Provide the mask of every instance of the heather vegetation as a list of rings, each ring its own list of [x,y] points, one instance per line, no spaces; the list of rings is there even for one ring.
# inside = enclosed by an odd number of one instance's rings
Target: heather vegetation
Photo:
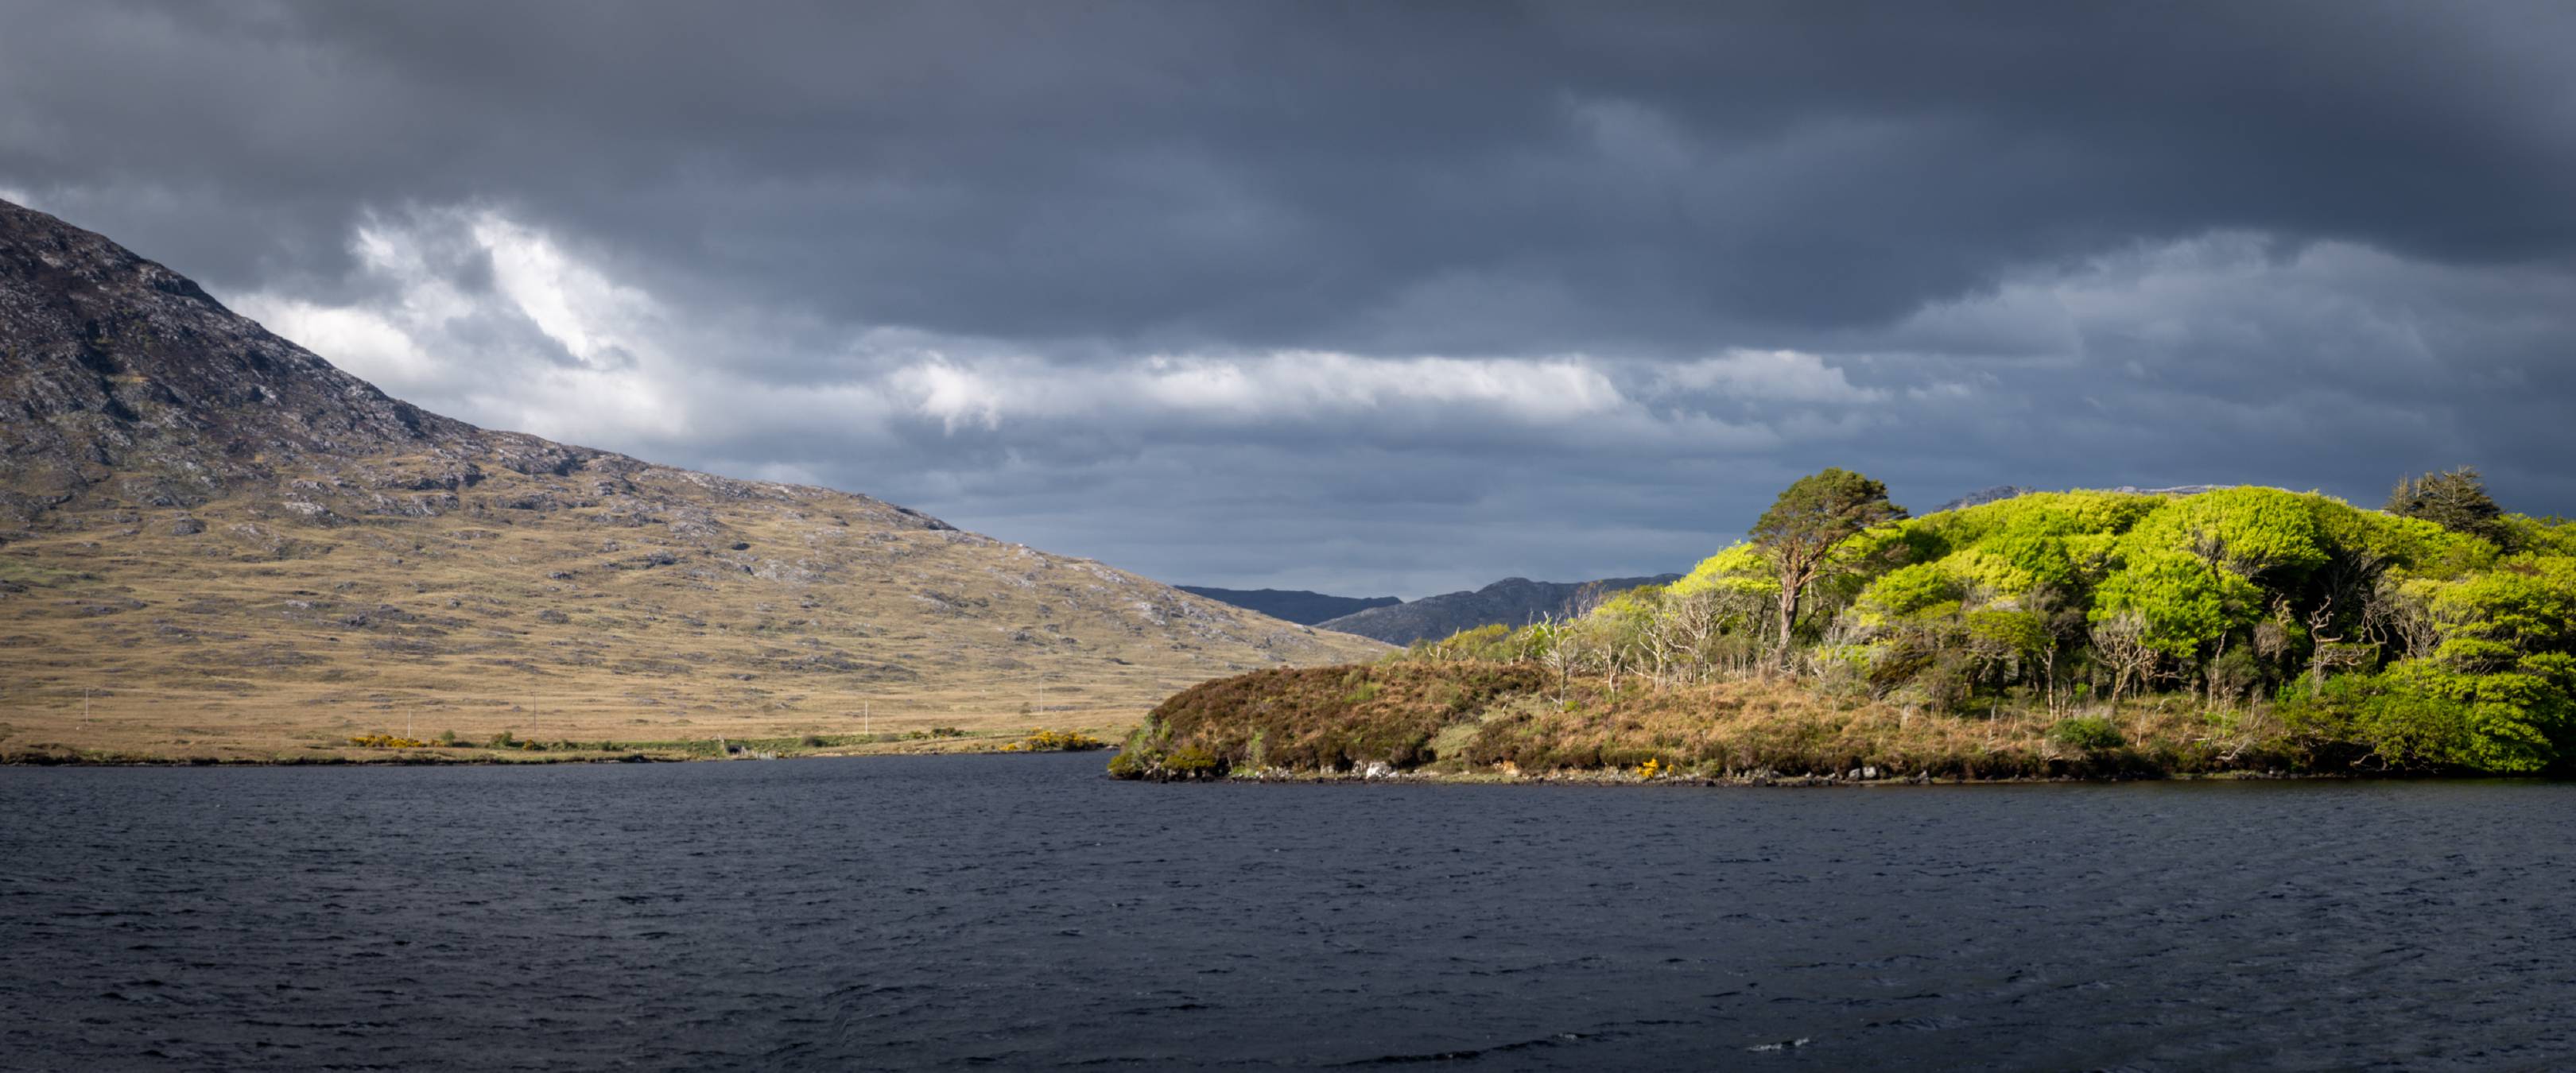
[[[1414,645],[1381,665],[1264,672],[1205,684],[1167,700],[1132,737],[1121,774],[1171,778],[1162,759],[1190,750],[1193,777],[1227,772],[1572,771],[1743,777],[1889,775],[1996,777],[2232,772],[2544,772],[2576,762],[2576,525],[2503,512],[2470,470],[2407,479],[2379,511],[2318,494],[2239,486],[2183,496],[2087,491],[2036,493],[1911,519],[1862,475],[1828,469],[1786,490],[1745,542],[1719,550],[1677,581],[1618,592],[1580,614],[1510,630],[1493,626]]]

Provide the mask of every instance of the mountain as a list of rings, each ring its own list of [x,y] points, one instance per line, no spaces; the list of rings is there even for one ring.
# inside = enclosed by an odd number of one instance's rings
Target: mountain
[[[1517,627],[1542,618],[1579,613],[1587,608],[1591,598],[1643,585],[1667,583],[1682,575],[1667,574],[1648,577],[1615,578],[1575,583],[1538,582],[1511,577],[1477,590],[1445,594],[1354,613],[1317,623],[1317,628],[1354,634],[1399,645],[1445,637],[1460,630],[1495,624]]]
[[[50,747],[152,756],[258,757],[329,745],[357,731],[679,739],[936,726],[1119,726],[1182,684],[1247,668],[1370,658],[1377,645],[1259,615],[1099,564],[995,540],[861,494],[704,474],[440,417],[395,399],[227,309],[181,275],[51,216],[0,201],[0,753]]]
[[[2107,490],[2125,494],[2152,495],[2181,498],[2232,487],[2268,487],[2248,485],[2193,484],[2189,485],[2148,488],[2130,485],[2120,486]]]
[[[1929,513],[1943,513],[2010,499],[2038,492],[2042,489],[2013,485],[2000,485],[1974,491],[1942,504]],[[2132,485],[2124,485],[2106,490],[2124,494],[2153,495],[2173,497],[2185,497],[2236,486],[2207,484],[2197,484],[2154,488],[2144,488]]]
[[[1337,596],[1302,590],[1238,590],[1210,587],[1181,585],[1179,589],[1290,622],[1311,625],[1333,618],[1372,608],[1391,606],[1402,602],[1396,597],[1361,598]]]
[[[1998,485],[1974,491],[1942,504],[1929,513],[1942,513],[2009,499],[2034,492],[2039,489],[2014,485]]]

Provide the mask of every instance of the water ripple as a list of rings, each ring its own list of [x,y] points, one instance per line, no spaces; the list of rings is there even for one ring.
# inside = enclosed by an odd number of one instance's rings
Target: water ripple
[[[1147,786],[1104,781],[1095,755],[513,769],[0,769],[0,1066],[12,1069],[791,1069],[1427,1065],[1488,1069],[1713,1068],[2553,1068],[2576,1061],[2576,854],[2563,834],[2576,786],[2540,783],[2150,785],[1792,791],[1461,786]]]

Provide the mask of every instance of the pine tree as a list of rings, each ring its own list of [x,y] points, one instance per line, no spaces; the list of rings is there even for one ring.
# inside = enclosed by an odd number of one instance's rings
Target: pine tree
[[[2476,468],[2463,466],[2448,472],[2401,478],[2384,509],[2391,514],[2431,521],[2453,531],[2484,538],[2503,547],[2509,532],[2501,522],[2503,511],[2489,495]]]
[[[1829,468],[1794,482],[1760,518],[1750,535],[1774,567],[1780,581],[1778,654],[1785,660],[1792,641],[1795,622],[1804,591],[1825,570],[1832,549],[1846,539],[1868,529],[1907,517],[1904,509],[1889,502],[1884,484],[1841,468]]]

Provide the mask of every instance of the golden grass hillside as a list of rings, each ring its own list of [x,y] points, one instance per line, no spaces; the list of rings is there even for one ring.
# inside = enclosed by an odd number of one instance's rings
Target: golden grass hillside
[[[178,274],[53,217],[0,201],[0,759],[298,759],[423,754],[349,744],[363,738],[675,743],[692,755],[717,738],[839,742],[948,727],[981,733],[1121,730],[1176,687],[1251,668],[1370,657],[1384,645],[1263,617],[1098,564],[996,541],[868,496],[688,472],[517,433],[481,429],[404,404],[222,306]],[[1003,743],[952,734],[887,744],[907,748]]]
[[[738,738],[930,728],[1123,730],[1159,699],[1192,682],[1262,666],[1343,660],[1380,651],[1375,642],[1276,621],[1087,561],[1056,556],[955,529],[886,525],[882,503],[816,489],[712,480],[684,471],[651,468],[604,482],[501,472],[463,492],[436,491],[436,515],[355,517],[309,506],[330,499],[315,487],[293,502],[234,497],[186,507],[124,507],[56,513],[50,531],[16,533],[0,544],[0,752],[79,750],[140,756],[254,758],[337,743],[352,733],[594,739]]]

